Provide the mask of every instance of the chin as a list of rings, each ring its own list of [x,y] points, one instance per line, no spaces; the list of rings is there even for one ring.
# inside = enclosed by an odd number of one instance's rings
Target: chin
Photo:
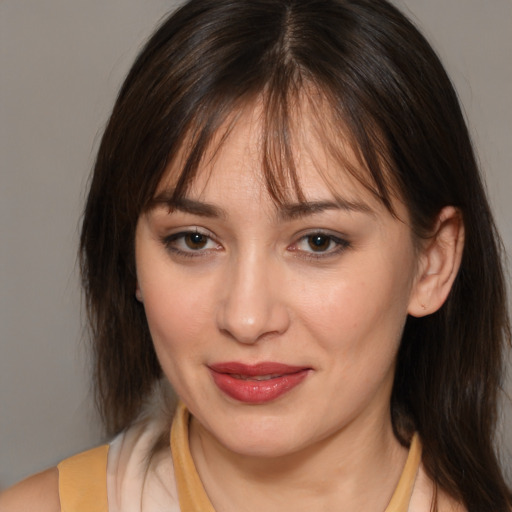
[[[283,439],[275,438],[271,439],[267,438],[263,439],[260,435],[258,438],[246,437],[239,440],[230,438],[223,446],[230,451],[240,456],[254,458],[278,458],[286,456],[296,452],[300,450],[300,446],[295,443],[291,443],[289,439]]]
[[[230,425],[229,429],[222,428],[222,431],[211,430],[211,434],[228,450],[241,456],[261,458],[272,458],[281,457],[299,451],[307,445],[309,436],[305,433],[295,432],[294,426],[285,421],[274,418],[262,418],[258,420],[253,418],[237,418],[225,423]]]

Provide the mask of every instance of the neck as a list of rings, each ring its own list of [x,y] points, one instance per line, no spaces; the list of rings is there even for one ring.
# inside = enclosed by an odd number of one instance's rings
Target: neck
[[[222,445],[192,417],[190,428],[190,443],[192,455],[202,482],[217,512],[264,510],[269,512],[291,510],[295,512],[315,510],[384,510],[399,479],[408,452],[400,445],[393,434],[389,412],[385,411],[380,417],[363,423],[356,422],[302,450],[279,457],[250,457],[232,452]]]

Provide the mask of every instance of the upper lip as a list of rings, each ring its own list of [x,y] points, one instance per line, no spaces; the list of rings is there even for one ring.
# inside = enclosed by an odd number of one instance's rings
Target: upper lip
[[[306,366],[297,366],[274,362],[263,362],[255,364],[248,364],[232,361],[234,362],[223,362],[212,364],[208,366],[211,370],[220,373],[240,375],[249,376],[249,377],[267,375],[284,375],[296,373],[310,368]]]

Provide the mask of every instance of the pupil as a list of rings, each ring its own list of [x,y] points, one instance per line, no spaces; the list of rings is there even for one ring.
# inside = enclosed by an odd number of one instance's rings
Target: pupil
[[[186,244],[189,248],[194,249],[199,249],[203,248],[206,244],[207,240],[205,236],[199,233],[194,233],[190,234],[185,238]]]
[[[330,244],[330,240],[329,237],[322,235],[313,235],[315,236],[310,236],[308,241],[311,249],[315,251],[320,251],[328,249]]]

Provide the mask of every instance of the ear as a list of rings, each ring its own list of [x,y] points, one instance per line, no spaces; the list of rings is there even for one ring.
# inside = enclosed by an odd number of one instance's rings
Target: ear
[[[450,205],[441,210],[431,237],[425,242],[420,254],[418,264],[418,270],[411,294],[408,310],[409,314],[416,317],[422,317],[436,312],[443,304],[448,296],[460,266],[464,244],[464,226],[462,216],[458,209]]]
[[[143,300],[142,293],[139,286],[138,282],[137,281],[135,293],[136,298],[139,302],[143,303]]]

